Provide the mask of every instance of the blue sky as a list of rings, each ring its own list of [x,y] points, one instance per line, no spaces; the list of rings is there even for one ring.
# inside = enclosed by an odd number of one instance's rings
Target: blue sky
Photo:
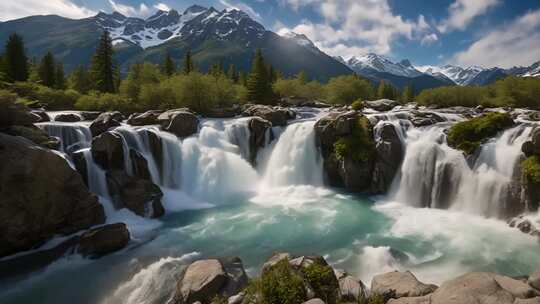
[[[146,17],[154,12],[157,7],[182,11],[193,3],[218,9],[231,8],[242,9],[270,30],[281,33],[289,30],[305,34],[320,48],[331,55],[339,55],[347,57],[373,52],[397,60],[407,58],[417,65],[433,65],[449,63],[465,66],[473,65],[510,67],[516,65],[528,65],[540,60],[540,0],[534,0],[387,0],[205,0],[199,1],[183,0],[2,0],[0,4],[0,20],[8,20],[29,15],[53,13],[73,18],[89,16],[101,10],[108,12],[115,10],[130,16]]]

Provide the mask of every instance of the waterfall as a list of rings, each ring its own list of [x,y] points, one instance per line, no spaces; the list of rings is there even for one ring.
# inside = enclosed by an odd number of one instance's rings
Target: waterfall
[[[89,147],[92,139],[92,135],[87,123],[80,123],[82,122],[74,123],[50,122],[36,123],[36,125],[43,130],[50,136],[53,136],[59,138],[61,143],[61,151],[68,154],[80,149]]]

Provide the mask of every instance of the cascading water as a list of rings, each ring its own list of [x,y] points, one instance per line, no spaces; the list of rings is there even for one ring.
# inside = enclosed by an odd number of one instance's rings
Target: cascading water
[[[42,123],[35,124],[40,128],[49,134],[49,136],[53,136],[59,138],[61,142],[61,151],[68,154],[80,149],[89,147],[92,139],[92,135],[90,130],[88,124],[84,123],[72,123],[50,122]]]

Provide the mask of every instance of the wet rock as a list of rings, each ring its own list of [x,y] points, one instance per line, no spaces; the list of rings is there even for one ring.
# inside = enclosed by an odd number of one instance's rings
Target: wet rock
[[[18,136],[23,137],[42,147],[50,149],[59,150],[61,143],[59,139],[55,137],[50,136],[43,130],[33,125],[25,126],[17,125],[13,125],[0,130],[7,134],[14,136]]]
[[[150,110],[143,113],[135,113],[130,116],[127,121],[127,123],[133,126],[155,125],[158,124],[158,117],[163,111],[154,110]]]
[[[307,301],[303,302],[303,304],[325,304],[325,302],[319,298],[315,298],[311,299]]]
[[[249,105],[242,113],[243,116],[257,116],[262,118],[272,123],[272,126],[286,126],[288,120],[296,118],[296,113],[293,111],[286,108],[280,107],[274,107],[263,105]]]
[[[93,137],[97,136],[107,131],[112,128],[120,126],[123,119],[123,115],[117,111],[112,112],[106,112],[101,114],[94,120],[90,126],[90,129]]]
[[[539,290],[540,290],[540,268],[539,268],[529,276],[527,281],[529,285]]]
[[[38,115],[40,118],[38,122],[47,122],[51,121],[50,117],[49,116],[46,112],[45,110],[32,110],[31,113],[34,114]]]
[[[388,294],[392,294],[394,298],[423,296],[433,292],[437,289],[437,285],[421,283],[410,271],[402,272],[395,271],[375,276],[372,280],[371,289],[372,293],[384,296]]]
[[[177,283],[176,292],[174,297],[175,303],[192,303],[199,301],[204,304],[210,303],[213,298],[220,293],[221,289],[227,284],[227,275],[220,261],[216,259],[211,259],[207,260],[200,260],[193,263],[188,266],[181,280]]]
[[[250,131],[249,142],[250,152],[249,159],[251,164],[256,165],[256,161],[258,150],[265,147],[266,141],[266,134],[267,130],[271,128],[272,124],[268,121],[261,118],[255,117],[250,120],[248,126]]]
[[[49,150],[41,148],[23,138],[0,134],[0,190],[0,244],[0,257],[36,247],[55,235],[62,234],[69,234],[104,222],[105,218],[104,211],[96,196],[90,193],[86,187],[79,173],[73,169],[63,157]]]
[[[151,175],[149,170],[147,161],[143,155],[137,151],[133,149],[129,149],[131,150],[129,151],[131,160],[132,168],[133,175],[142,179],[149,180],[151,180]]]
[[[59,113],[61,114],[57,114],[54,118],[54,121],[61,122],[78,122],[82,120],[82,118],[79,114],[71,113]]]
[[[529,114],[529,119],[533,121],[540,121],[540,111],[534,111]]]
[[[107,170],[120,170],[124,169],[125,164],[124,155],[123,141],[120,135],[113,132],[107,131],[96,137],[92,141],[91,146],[91,150],[94,161],[104,169]]]
[[[399,169],[404,156],[404,152],[399,135],[392,124],[386,123],[380,127],[375,146],[376,152],[376,158],[374,170],[372,176],[372,193],[385,193],[389,189],[396,174]]]
[[[396,106],[400,105],[399,102],[393,100],[387,99],[378,99],[380,100],[368,101],[364,101],[364,102],[366,106],[367,107],[371,108],[377,111],[388,111],[392,110]]]
[[[130,176],[122,171],[108,171],[106,175],[109,192],[117,209],[124,208],[124,207],[132,211],[139,216],[154,218],[162,216],[165,211],[161,202],[163,194],[160,188],[149,180],[139,178],[134,176]]]
[[[228,258],[219,259],[227,275],[227,281],[221,290],[220,295],[225,297],[229,297],[234,295],[245,288],[248,284],[248,277],[244,269],[242,261],[239,257],[234,257]]]
[[[96,111],[81,111],[78,113],[82,116],[83,120],[88,121],[92,121],[96,119],[102,112]]]
[[[2,109],[0,112],[0,127],[6,127],[15,125],[28,126],[40,121],[41,117],[33,112],[26,106],[22,104],[16,103],[17,95],[11,96],[4,96],[3,99],[0,99],[0,108]]]
[[[412,124],[416,127],[419,127],[432,125],[440,122],[444,122],[446,120],[445,119],[435,113],[431,112],[411,111],[412,116],[410,120]]]
[[[160,123],[163,130],[170,132],[181,138],[184,138],[192,135],[198,132],[198,128],[199,122],[198,118],[193,114],[186,110],[181,109],[177,110],[173,110],[167,111],[163,113],[158,116],[158,122]]]
[[[525,220],[518,223],[516,227],[522,232],[527,234],[531,232],[532,225],[530,221],[529,220]]]
[[[82,234],[79,241],[79,245],[77,249],[77,252],[84,256],[95,258],[117,251],[125,247],[129,242],[130,238],[130,234],[125,223],[116,223],[107,225],[92,229]]]
[[[341,302],[352,302],[357,303],[366,299],[367,297],[367,291],[365,286],[361,280],[357,279],[343,271],[339,271],[335,270],[334,272],[337,279],[339,283],[340,293]]]
[[[160,137],[157,135],[156,131],[147,130],[143,130],[141,134],[145,135],[148,142],[149,148],[153,158],[154,159],[159,170],[159,172],[163,172],[162,167],[163,169],[163,144]]]
[[[240,112],[241,112],[239,107],[235,107],[233,106],[234,107],[224,108],[214,108],[207,110],[204,114],[205,117],[212,118],[232,118],[240,114]]]
[[[84,183],[88,186],[88,172],[87,163],[83,151],[77,151],[71,155],[71,157],[75,166],[75,168],[80,174],[83,179]]]

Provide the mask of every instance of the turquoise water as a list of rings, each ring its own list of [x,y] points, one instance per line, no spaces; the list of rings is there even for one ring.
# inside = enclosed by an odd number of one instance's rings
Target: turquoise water
[[[535,239],[510,228],[503,222],[450,211],[412,208],[396,203],[383,203],[384,198],[374,199],[337,193],[326,189],[302,186],[285,188],[248,199],[230,199],[213,208],[170,213],[160,220],[145,220],[129,223],[134,239],[126,250],[93,261],[74,256],[62,259],[40,272],[18,281],[0,283],[1,303],[163,303],[170,296],[181,268],[192,260],[207,257],[240,256],[250,276],[255,275],[266,258],[276,251],[286,251],[298,254],[321,254],[336,268],[342,268],[361,278],[368,284],[374,274],[395,269],[411,269],[422,281],[438,283],[466,271],[477,270],[494,271],[511,275],[527,274],[540,265],[539,245]]]

